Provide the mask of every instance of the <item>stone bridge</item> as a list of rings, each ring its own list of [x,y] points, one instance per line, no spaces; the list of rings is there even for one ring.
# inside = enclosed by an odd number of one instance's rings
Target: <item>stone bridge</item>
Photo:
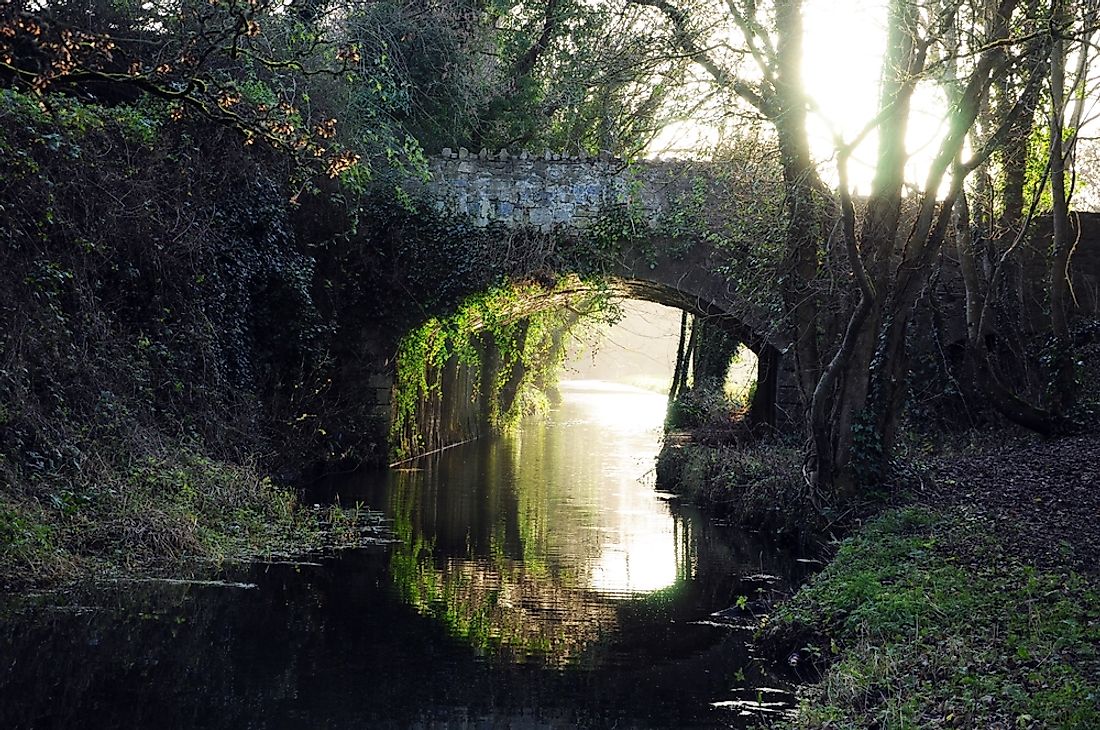
[[[545,153],[541,155],[457,151],[446,150],[430,160],[431,177],[425,192],[439,214],[467,216],[478,227],[493,224],[532,231],[575,235],[616,213],[623,224],[637,228],[628,238],[637,242],[626,246],[610,267],[611,287],[625,298],[646,300],[685,310],[721,327],[751,348],[758,355],[759,367],[754,414],[763,421],[775,422],[776,411],[794,413],[799,394],[781,356],[790,341],[775,317],[737,292],[726,275],[720,274],[729,256],[701,242],[703,236],[671,232],[667,223],[689,206],[694,210],[696,227],[720,210],[721,186],[710,165],[680,161],[662,161],[631,164],[609,157],[572,157]]]
[[[577,234],[618,211],[628,213],[625,220],[640,229],[631,239],[644,242],[629,245],[610,270],[613,286],[625,297],[652,301],[689,311],[721,326],[758,353],[760,364],[755,412],[769,422],[784,421],[784,411],[794,415],[798,397],[785,353],[790,339],[774,314],[749,301],[730,284],[730,256],[708,245],[697,229],[722,230],[733,218],[758,216],[776,201],[754,200],[751,193],[729,196],[730,182],[722,178],[720,169],[704,162],[650,161],[629,164],[606,156],[595,158],[550,154],[472,152],[445,150],[428,161],[431,175],[423,191],[440,214],[465,215],[479,226],[497,225],[546,233]],[[1082,214],[1073,220],[1078,240],[1073,259],[1074,295],[1080,312],[1095,314],[1100,308],[1100,214]],[[1043,221],[1019,256],[1021,307],[1034,332],[1045,327],[1045,253],[1049,245],[1049,221]],[[962,283],[954,253],[947,247],[937,291],[950,340],[961,340],[965,335]],[[668,223],[688,208],[695,212],[695,235],[670,233]],[[757,227],[762,237],[780,236],[779,230]]]

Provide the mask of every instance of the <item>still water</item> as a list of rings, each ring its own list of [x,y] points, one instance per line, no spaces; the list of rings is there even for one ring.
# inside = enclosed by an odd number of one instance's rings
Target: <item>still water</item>
[[[601,382],[565,383],[562,403],[545,422],[527,424],[510,437],[456,447],[388,474],[356,474],[315,485],[313,498],[363,503],[386,513],[397,541],[304,563],[260,563],[221,576],[235,585],[149,582],[87,588],[61,606],[20,609],[0,623],[0,728],[75,728],[676,727],[745,727],[789,706],[788,684],[749,654],[747,620],[734,606],[743,595],[752,607],[804,577],[804,567],[790,554],[751,534],[717,525],[654,491],[652,472],[665,401],[661,396]]]

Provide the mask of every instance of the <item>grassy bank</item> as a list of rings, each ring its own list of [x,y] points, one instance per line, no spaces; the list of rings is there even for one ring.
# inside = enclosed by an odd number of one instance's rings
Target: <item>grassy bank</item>
[[[36,497],[15,492],[0,493],[0,589],[9,590],[48,586],[89,577],[116,574],[158,574],[265,556],[294,554],[359,543],[377,520],[374,513],[330,507],[316,508],[299,504],[294,492],[279,486],[252,465],[215,460],[181,447],[131,461],[101,461],[88,464],[86,483],[62,483],[37,490]]]
[[[797,445],[778,439],[763,439],[742,444],[711,445],[691,440],[679,440],[671,434],[666,440],[658,457],[656,469],[658,485],[663,489],[675,492],[694,504],[698,504],[715,517],[791,536],[807,537],[821,530],[827,523],[827,516],[815,511],[804,497],[804,480],[801,473],[802,455]]]
[[[913,727],[1100,728],[1100,594],[1095,576],[1035,568],[1004,543],[999,523],[978,510],[908,507],[888,510],[841,543],[833,561],[789,602],[780,606],[763,630],[762,641],[776,657],[822,668],[821,679],[803,688],[797,727]]]

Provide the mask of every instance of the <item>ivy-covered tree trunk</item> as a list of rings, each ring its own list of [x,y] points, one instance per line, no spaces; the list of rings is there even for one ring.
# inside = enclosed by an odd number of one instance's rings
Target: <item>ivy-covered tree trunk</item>
[[[731,335],[716,321],[697,318],[694,325],[698,330],[698,335],[693,353],[692,371],[694,382],[698,384],[710,380],[724,385],[732,361],[740,345],[739,341]]]
[[[882,123],[879,128],[878,160],[861,232],[849,261],[853,269],[866,269],[861,281],[860,303],[852,313],[840,348],[823,377],[828,379],[815,390],[811,418],[814,431],[816,478],[820,489],[830,488],[843,497],[852,495],[857,485],[852,463],[856,422],[867,403],[870,388],[872,359],[878,344],[882,314],[891,283],[890,265],[899,226],[906,154],[905,143],[915,72],[923,66],[923,53],[916,48],[917,8],[902,0],[897,0],[890,5],[890,26],[881,99]],[[849,218],[845,235],[855,237],[854,212],[849,204],[845,213]],[[835,401],[830,409],[826,404],[834,395],[832,380],[836,380]]]
[[[526,374],[526,366],[522,356],[530,329],[530,319],[526,318],[516,323],[512,336],[511,343],[512,358],[506,365],[503,381],[499,388],[498,414],[504,415],[513,410],[521,385]]]
[[[781,353],[773,347],[766,345],[761,345],[757,350],[758,365],[757,370],[757,378],[748,414],[748,422],[753,429],[766,426],[771,427],[776,427],[778,403],[778,391]]]

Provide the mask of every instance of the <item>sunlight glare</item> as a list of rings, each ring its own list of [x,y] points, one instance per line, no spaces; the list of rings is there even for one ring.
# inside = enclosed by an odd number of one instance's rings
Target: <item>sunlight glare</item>
[[[562,381],[561,386],[564,394],[574,401],[591,400],[590,412],[594,421],[604,428],[620,432],[649,431],[658,432],[663,422],[668,400],[664,396],[626,384],[595,380],[573,379]],[[586,393],[591,393],[590,397],[586,399]]]
[[[591,583],[593,589],[600,593],[617,594],[635,594],[652,592],[673,585],[678,577],[678,553],[672,521],[666,510],[662,513],[654,509],[644,519],[635,513],[622,521],[621,525],[630,527],[616,535],[607,544],[603,545],[596,563],[592,568]],[[664,507],[658,501],[654,506]]]
[[[808,0],[804,7],[804,44],[803,83],[813,106],[806,125],[812,153],[821,165],[821,178],[834,187],[839,183],[835,163],[837,133],[845,142],[854,139],[875,116],[879,108],[882,57],[886,41],[886,3],[882,0]],[[918,86],[914,94],[906,141],[909,154],[905,177],[909,184],[923,187],[930,164],[945,133],[946,102],[943,93],[929,84]],[[649,147],[651,157],[691,157],[706,153],[720,137],[714,125],[678,120],[664,129]],[[874,173],[878,142],[877,133],[871,132],[853,153],[849,165],[849,178],[852,191],[857,194],[869,194]]]
[[[818,159],[831,161],[821,172],[829,184],[836,185],[834,133],[838,133],[846,141],[854,139],[875,116],[879,107],[882,56],[885,50],[886,30],[886,5],[880,0],[811,0],[804,11],[805,49],[803,70],[805,87],[816,108],[807,126],[811,147]],[[946,102],[941,91],[921,85],[914,94],[906,141],[910,158],[906,166],[906,181],[921,187],[945,131]],[[877,134],[871,133],[855,151],[849,165],[849,180],[854,193],[870,193],[878,141]]]
[[[563,401],[581,405],[585,414],[608,437],[607,452],[602,469],[601,500],[604,504],[595,543],[599,547],[592,563],[587,583],[592,590],[607,595],[633,595],[655,591],[673,585],[679,577],[678,566],[681,558],[676,537],[676,521],[665,503],[657,497],[652,484],[652,452],[637,447],[649,441],[656,449],[667,403],[665,396],[622,384],[590,380],[567,380],[560,384]]]

